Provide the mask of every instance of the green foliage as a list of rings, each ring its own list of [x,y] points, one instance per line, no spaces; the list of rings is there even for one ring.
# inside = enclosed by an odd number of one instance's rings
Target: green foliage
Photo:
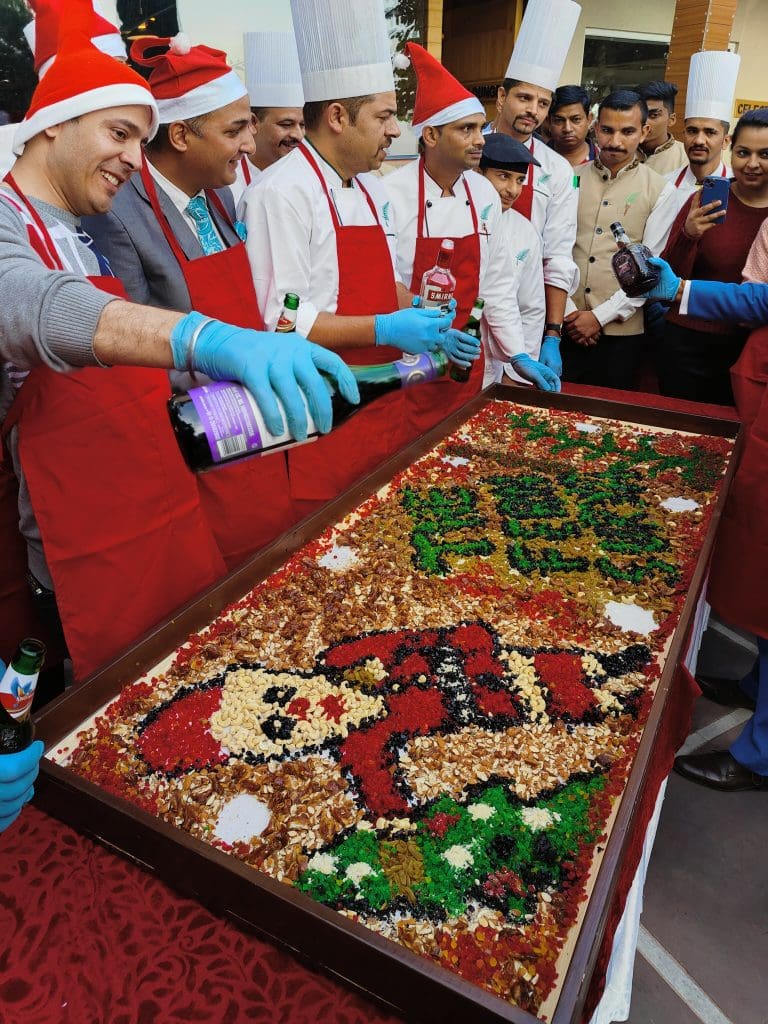
[[[31,97],[37,83],[32,56],[22,31],[25,24],[30,21],[30,12],[23,0],[0,0],[0,111],[6,111],[10,116],[11,121],[20,121],[28,108]]]

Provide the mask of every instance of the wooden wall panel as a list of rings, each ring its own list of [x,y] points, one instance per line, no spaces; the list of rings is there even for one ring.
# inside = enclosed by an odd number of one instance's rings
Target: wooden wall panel
[[[685,107],[690,59],[693,54],[701,50],[726,50],[730,39],[738,0],[677,0],[666,70],[665,79],[679,85],[677,100],[678,120],[675,130],[676,136],[681,137],[684,125],[682,115]]]

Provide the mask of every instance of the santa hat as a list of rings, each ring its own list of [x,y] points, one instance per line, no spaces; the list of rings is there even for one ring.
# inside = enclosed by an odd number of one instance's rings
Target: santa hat
[[[93,13],[90,0],[67,0],[67,23],[52,66],[35,90],[28,111],[16,130],[13,149],[16,156],[20,156],[26,143],[45,129],[95,111],[131,105],[146,106],[151,112],[150,138],[156,134],[158,123],[157,106],[147,83],[132,69],[101,52],[91,43],[89,33]]]
[[[412,128],[418,136],[425,126],[439,127],[459,120],[463,118],[485,113],[484,107],[478,98],[470,92],[426,50],[416,43],[410,42],[405,46],[405,52],[412,62],[417,82]],[[398,59],[396,66],[401,67],[403,62]]]
[[[23,29],[26,40],[34,56],[34,67],[38,77],[42,78],[51,65],[57,52],[64,5],[67,0],[27,0],[35,16]],[[92,0],[91,12],[87,31],[94,46],[102,52],[112,57],[123,60],[127,58],[126,49],[118,28],[105,18],[98,0]]]
[[[153,68],[148,83],[157,102],[161,124],[166,124],[210,113],[246,96],[246,86],[228,64],[225,52],[202,45],[192,46],[187,36],[181,33],[172,38],[148,36],[137,39],[130,49],[131,60],[142,66]],[[148,58],[147,52],[162,47],[169,47],[165,53]]]

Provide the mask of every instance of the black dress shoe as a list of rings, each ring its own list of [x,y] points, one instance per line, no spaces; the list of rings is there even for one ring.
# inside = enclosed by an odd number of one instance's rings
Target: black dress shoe
[[[758,775],[739,763],[728,751],[714,751],[709,753],[678,756],[675,760],[674,768],[679,774],[699,784],[720,790],[729,791],[768,789],[768,776]]]
[[[704,697],[713,702],[730,707],[739,707],[755,711],[755,702],[742,689],[737,680],[705,675],[696,675],[696,681],[701,689]]]

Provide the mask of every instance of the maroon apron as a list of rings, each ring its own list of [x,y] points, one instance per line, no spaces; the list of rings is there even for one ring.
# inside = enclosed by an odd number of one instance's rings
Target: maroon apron
[[[473,364],[469,381],[465,383],[457,383],[447,377],[409,389],[404,394],[411,439],[415,439],[426,432],[477,394],[482,388],[484,369],[484,355],[481,348],[480,358]],[[460,329],[465,325],[471,313],[475,299],[479,296],[480,244],[478,218],[467,181],[463,176],[463,183],[472,220],[473,232],[465,236],[452,238],[455,247],[450,268],[456,279],[455,297],[457,304],[455,326]],[[424,232],[426,204],[425,199],[425,169],[422,157],[419,168],[417,227],[412,277],[410,287],[415,294],[419,293],[422,275],[436,265],[440,245],[446,236],[425,237]]]
[[[327,501],[342,493],[356,480],[372,470],[407,443],[407,434],[402,390],[382,397],[356,414],[353,419],[320,440],[289,450],[288,459],[292,497],[304,501]],[[325,194],[336,237],[339,287],[336,314],[340,316],[364,316],[393,312],[398,309],[398,300],[390,250],[371,197],[359,181],[359,185],[376,220],[375,224],[368,226],[342,226],[324,178],[314,157],[306,145],[302,144],[298,148],[318,178]],[[392,347],[373,345],[340,353],[347,362],[354,365],[370,365],[394,361],[402,356],[401,350]]]
[[[716,537],[709,578],[708,599],[717,614],[729,623],[768,639],[768,528],[768,375],[768,327],[761,327],[751,333],[739,358],[731,370],[733,393],[746,440]]]
[[[166,405],[171,390],[165,370],[122,367],[80,369],[67,374],[36,366],[24,380],[3,426],[4,434],[17,425],[19,452],[77,679],[83,679],[224,574],[225,567],[201,507],[195,476],[186,469],[168,420]],[[47,268],[65,269],[43,221],[8,176],[27,220],[30,242]],[[121,283],[114,277],[88,278],[97,288],[126,299]]]
[[[242,461],[199,476],[197,480],[202,502],[227,567],[234,568],[259,549],[286,531],[296,520],[289,493],[287,464],[284,452]],[[236,326],[264,330],[264,323],[259,309],[245,245],[241,242],[214,254],[191,259],[186,257],[160,206],[154,181],[145,163],[140,174],[153,211],[183,275],[190,297],[191,309]],[[207,192],[207,200],[232,227],[231,220],[215,192]]]

